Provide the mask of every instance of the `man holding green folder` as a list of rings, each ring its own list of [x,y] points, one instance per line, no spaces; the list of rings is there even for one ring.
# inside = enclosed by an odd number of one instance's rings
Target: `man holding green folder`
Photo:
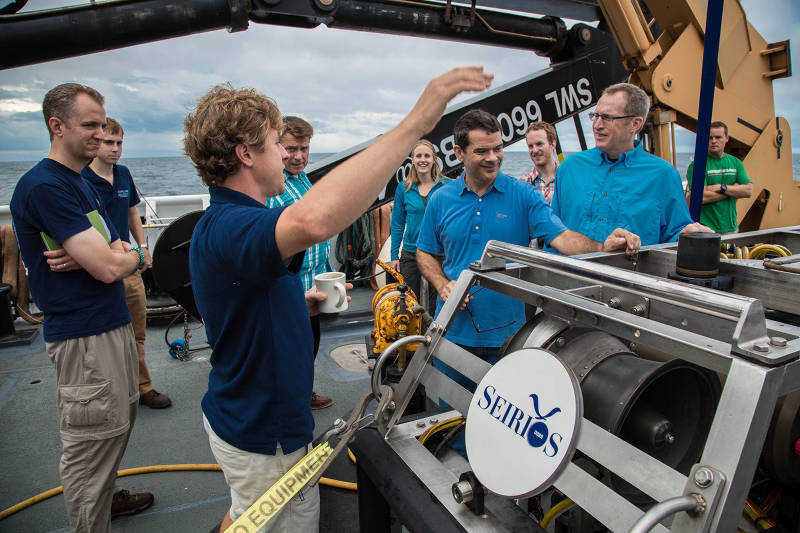
[[[109,531],[112,505],[112,495],[116,473],[136,417],[138,394],[138,360],[135,340],[121,280],[145,262],[140,249],[124,247],[91,186],[80,175],[81,170],[95,156],[104,137],[105,114],[102,95],[90,87],[69,83],[53,88],[44,98],[43,111],[51,142],[50,153],[18,181],[10,203],[13,224],[35,302],[44,314],[44,336],[48,355],[55,365],[62,454],[59,467],[70,525],[75,532]],[[134,494],[122,491],[113,497],[115,509],[129,514],[149,507],[154,500],[150,493]]]

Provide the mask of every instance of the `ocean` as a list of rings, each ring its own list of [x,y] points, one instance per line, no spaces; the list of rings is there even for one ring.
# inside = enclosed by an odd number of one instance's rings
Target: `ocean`
[[[185,157],[159,157],[157,158],[123,158],[119,163],[127,166],[131,171],[140,194],[146,196],[158,196],[188,194],[202,194],[208,191],[199,179],[189,159]],[[8,205],[17,180],[36,162],[0,162],[0,205]],[[532,165],[527,152],[505,151],[502,171],[512,176],[519,177],[531,171]],[[677,156],[677,169],[681,176],[685,175],[693,154],[680,152]],[[794,176],[800,176],[800,154],[793,154]],[[310,158],[310,164],[332,155],[325,153],[312,154]]]

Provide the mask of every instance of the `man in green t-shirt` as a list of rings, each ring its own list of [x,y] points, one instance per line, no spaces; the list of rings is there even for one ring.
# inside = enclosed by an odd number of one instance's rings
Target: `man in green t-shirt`
[[[717,121],[710,124],[710,136],[700,223],[705,225],[720,233],[728,233],[737,231],[737,222],[736,199],[741,198],[749,198],[752,194],[753,186],[747,175],[742,162],[737,158],[729,154],[724,153],[725,144],[729,141],[727,124]],[[690,201],[693,167],[693,162],[687,169],[687,201]]]

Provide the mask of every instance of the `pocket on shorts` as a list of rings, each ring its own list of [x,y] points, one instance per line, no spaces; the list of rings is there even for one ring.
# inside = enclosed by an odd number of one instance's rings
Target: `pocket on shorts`
[[[61,422],[61,431],[73,434],[88,434],[113,429],[115,425],[115,415],[116,411],[114,403],[115,399],[111,389],[111,379],[97,384],[69,385],[58,386],[58,397]]]

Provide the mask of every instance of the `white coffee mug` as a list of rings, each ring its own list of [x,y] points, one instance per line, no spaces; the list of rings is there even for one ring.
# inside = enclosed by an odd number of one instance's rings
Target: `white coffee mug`
[[[327,295],[327,299],[318,304],[321,313],[338,313],[347,310],[348,306],[345,283],[345,273],[341,272],[328,272],[319,274],[314,277],[315,283],[317,290]]]

